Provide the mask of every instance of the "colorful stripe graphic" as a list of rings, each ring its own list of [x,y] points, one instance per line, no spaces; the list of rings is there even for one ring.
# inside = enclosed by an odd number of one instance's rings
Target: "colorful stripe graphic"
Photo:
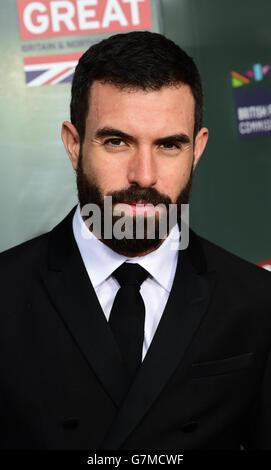
[[[231,71],[232,85],[234,88],[249,84],[251,84],[253,80],[257,82],[261,81],[266,77],[271,75],[271,66],[267,65],[263,66],[259,63],[255,63],[257,64],[254,64],[252,69],[245,72],[246,76],[242,75],[235,71]]]
[[[233,87],[236,87],[241,86],[247,84],[249,84],[251,81],[246,77],[234,71],[231,72],[232,79],[232,83]]]
[[[61,83],[71,82],[73,77],[74,71],[82,52],[76,53],[36,57],[30,57],[24,58],[24,68],[27,86],[55,85]]]

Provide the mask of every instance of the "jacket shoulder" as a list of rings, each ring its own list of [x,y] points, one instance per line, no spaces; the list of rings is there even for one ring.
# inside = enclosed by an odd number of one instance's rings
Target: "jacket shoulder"
[[[0,253],[0,270],[18,269],[21,266],[30,265],[35,260],[42,257],[47,247],[49,235],[49,231],[48,233],[43,234],[22,243],[6,250]]]
[[[236,277],[246,279],[258,279],[264,281],[271,282],[271,273],[255,264],[242,258],[235,254],[205,238],[198,235],[196,235],[203,251],[208,270],[212,270]]]
[[[76,207],[75,205],[70,212],[51,230],[47,232],[13,247],[0,253],[0,273],[2,270],[4,276],[10,272],[13,276],[27,272],[36,271],[36,267],[41,267],[44,263],[48,264],[48,250],[51,238],[54,237],[58,249],[61,249],[62,245],[66,243],[66,234],[68,229],[70,234],[72,231],[72,220]]]

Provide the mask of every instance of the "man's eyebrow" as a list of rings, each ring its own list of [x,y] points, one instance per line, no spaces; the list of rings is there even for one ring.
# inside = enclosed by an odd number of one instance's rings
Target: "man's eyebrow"
[[[189,144],[190,143],[190,139],[188,135],[183,133],[179,133],[175,134],[167,136],[160,138],[155,141],[156,144],[162,144],[168,142],[176,143]]]
[[[94,137],[100,139],[98,138],[102,138],[112,136],[116,136],[120,138],[126,139],[131,141],[135,141],[136,139],[132,136],[118,129],[109,127],[98,128],[97,130]]]
[[[109,127],[102,127],[104,128],[99,128],[95,133],[95,138],[102,138],[107,137],[114,136],[128,140],[134,143],[137,139],[131,135],[128,134],[118,129]],[[189,136],[183,133],[179,133],[167,136],[155,140],[155,143],[159,145],[168,142],[173,142],[185,144],[189,144],[190,140]]]

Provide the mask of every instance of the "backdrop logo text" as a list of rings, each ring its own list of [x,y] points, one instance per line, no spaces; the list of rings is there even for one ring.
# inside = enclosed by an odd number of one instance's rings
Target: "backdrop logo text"
[[[17,0],[17,4],[19,19],[21,39],[28,39],[52,37],[96,33],[100,33],[138,29],[147,29],[151,28],[151,19],[150,0],[42,0],[38,1],[28,0]]]

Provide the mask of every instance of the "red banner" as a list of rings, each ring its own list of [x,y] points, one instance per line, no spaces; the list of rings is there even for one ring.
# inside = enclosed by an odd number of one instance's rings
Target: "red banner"
[[[150,29],[152,25],[151,20],[151,15],[150,0],[42,0],[38,1],[28,0],[17,0],[17,4],[19,19],[21,38],[26,39],[41,38],[74,35],[120,31],[139,29]]]
[[[269,259],[269,260],[257,263],[258,266],[262,267],[267,270],[270,271],[271,271],[271,259]]]

